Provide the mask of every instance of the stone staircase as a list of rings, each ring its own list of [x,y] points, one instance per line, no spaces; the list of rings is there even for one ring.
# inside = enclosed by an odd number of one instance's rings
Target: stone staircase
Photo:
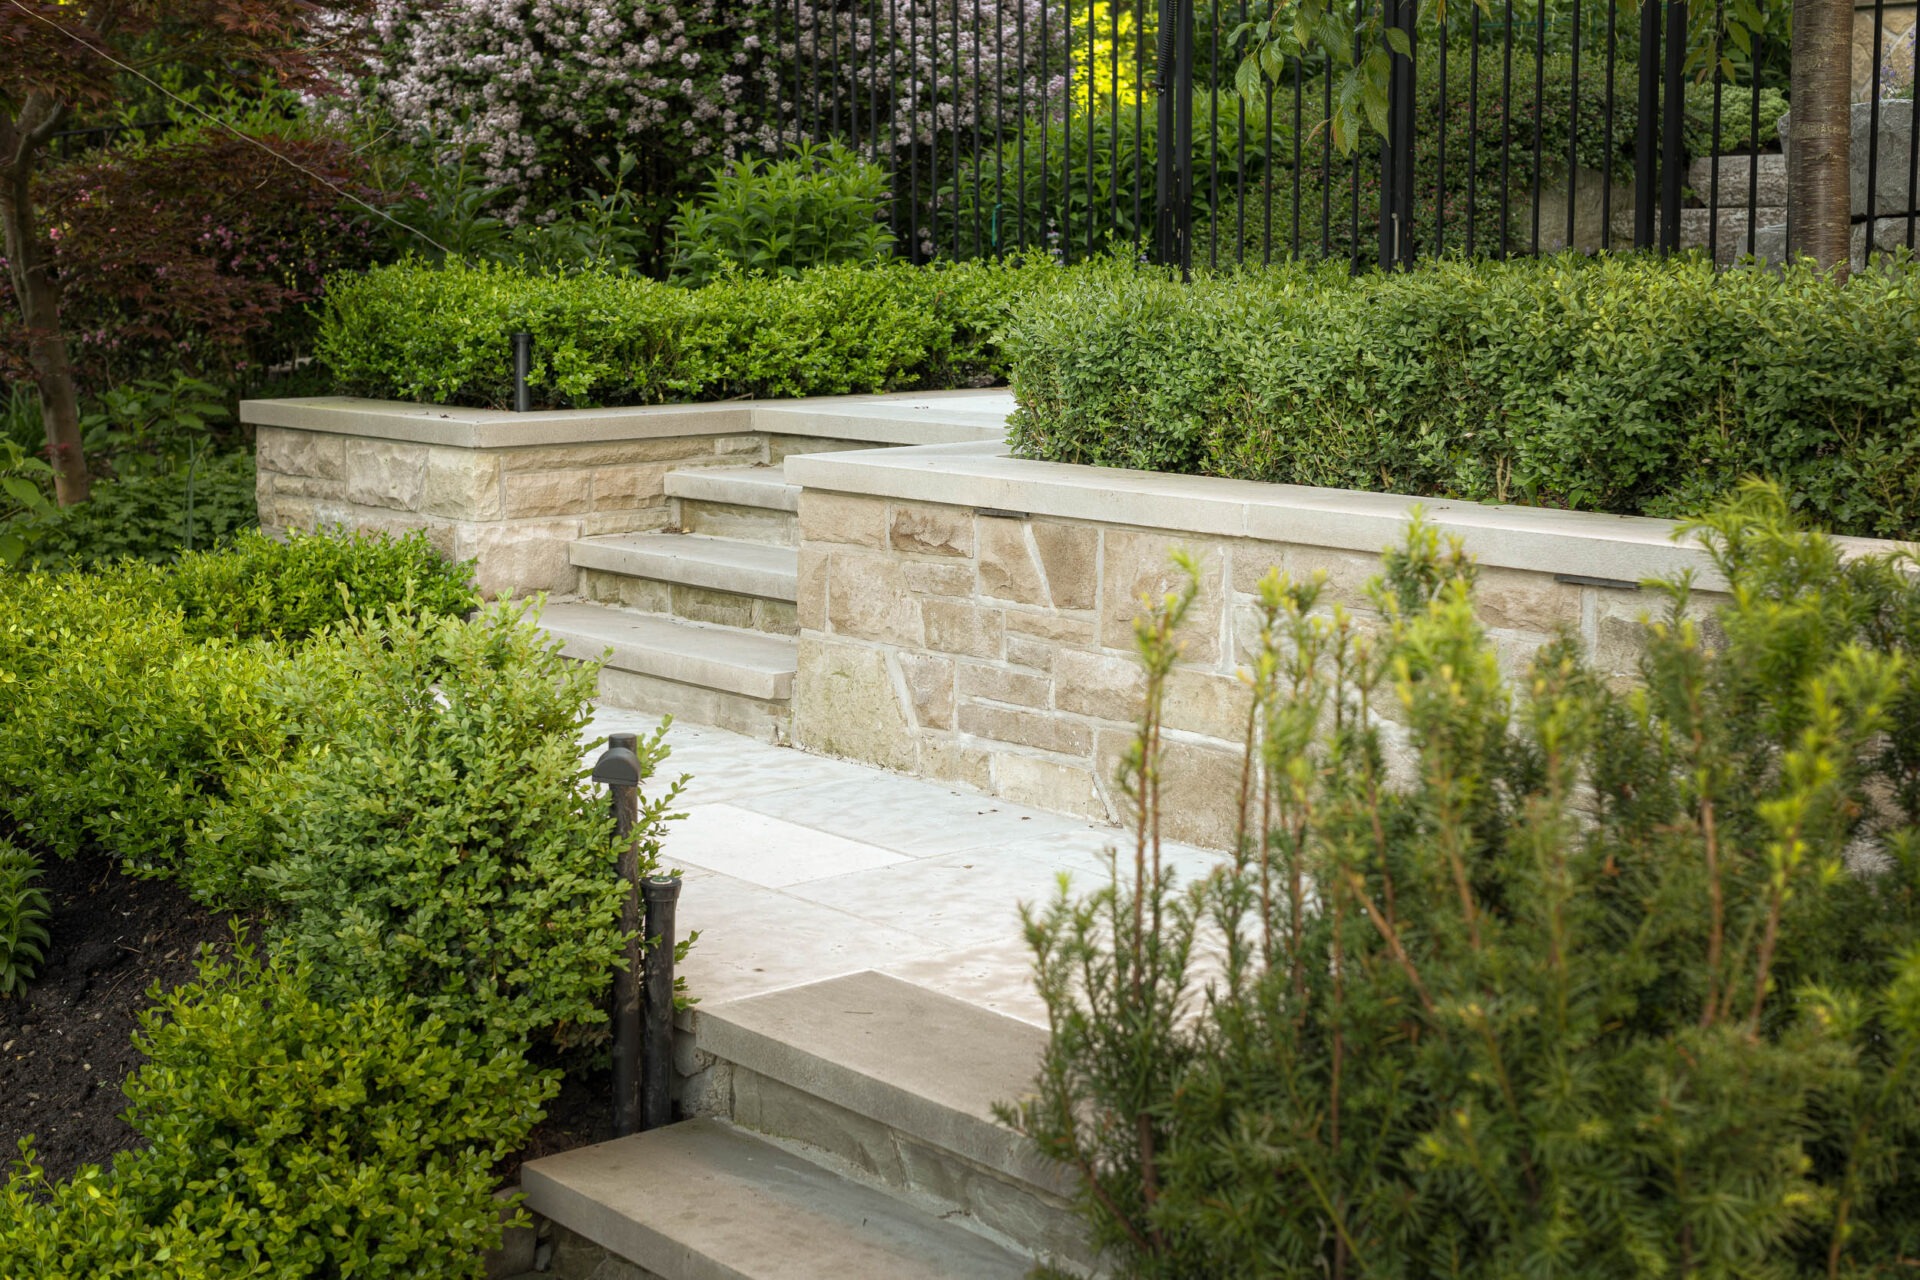
[[[532,1162],[521,1173],[528,1206],[551,1222],[551,1270],[561,1280],[613,1274],[672,1280],[1013,1280],[1043,1262],[1074,1275],[1095,1271],[1071,1205],[1072,1179],[993,1118],[993,1105],[1028,1093],[1046,1034],[1036,1027],[881,974],[864,972],[697,1010],[679,1045],[686,1106],[709,1112],[668,1127]]]
[[[541,622],[570,658],[593,659],[613,651],[599,678],[602,696],[620,705],[637,706],[772,741],[784,741],[795,668],[798,488],[786,481],[782,464],[742,467],[697,467],[669,472],[664,479],[672,525],[659,531],[581,538],[569,544],[569,561],[579,572],[579,599],[549,604]]]

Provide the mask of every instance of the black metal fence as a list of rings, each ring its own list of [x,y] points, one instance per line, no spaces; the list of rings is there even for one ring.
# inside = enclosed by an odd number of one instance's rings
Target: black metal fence
[[[1111,249],[1189,266],[1321,257],[1387,265],[1439,253],[1501,255],[1581,248],[1703,249],[1724,265],[1755,249],[1777,259],[1792,251],[1776,116],[1787,101],[1790,0],[1739,0],[1740,22],[1729,18],[1729,0],[1464,0],[1422,8],[1416,0],[1357,0],[1331,11],[1353,57],[1328,58],[1328,40],[1272,63],[1247,94],[1235,87],[1248,25],[1274,17],[1273,0],[778,0],[773,30],[791,82],[779,86],[780,143],[837,139],[893,173],[896,247],[917,261],[1046,249],[1065,261]],[[1855,67],[1856,254],[1915,243],[1920,133],[1913,128],[1913,7],[1881,0],[1861,9],[1856,47],[1871,45],[1871,65]],[[1384,87],[1384,110],[1357,111],[1355,65]]]

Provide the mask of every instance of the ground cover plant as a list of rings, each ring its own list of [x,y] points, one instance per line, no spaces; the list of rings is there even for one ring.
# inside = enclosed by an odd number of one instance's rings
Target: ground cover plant
[[[1322,583],[1270,575],[1259,586],[1239,841],[1233,860],[1196,885],[1175,885],[1163,869],[1156,824],[1184,798],[1160,783],[1160,701],[1193,590],[1171,594],[1136,629],[1149,687],[1139,740],[1122,769],[1139,828],[1109,887],[1027,913],[1052,1032],[1034,1098],[1007,1115],[1082,1178],[1082,1205],[1121,1274],[1175,1277],[1793,1277],[1901,1275],[1920,1252],[1920,666],[1920,587],[1907,557],[1845,559],[1832,539],[1797,528],[1776,490],[1754,485],[1695,525],[1732,588],[1711,607],[1679,581],[1654,594],[1639,685],[1618,689],[1592,671],[1574,638],[1546,645],[1510,682],[1474,612],[1472,560],[1416,522],[1359,612],[1326,602]]]
[[[988,385],[1003,380],[1006,364],[996,337],[1015,301],[1057,286],[1062,278],[1044,262],[1010,261],[914,267],[904,262],[817,267],[791,279],[723,272],[703,288],[680,289],[635,276],[596,271],[558,277],[499,266],[396,264],[334,286],[326,300],[317,351],[344,393],[494,407],[511,403],[510,333],[521,329],[533,335],[535,401],[555,407],[821,395]]]
[[[1920,265],[1908,263],[1838,287],[1810,268],[1716,273],[1704,260],[1561,256],[1542,260],[1428,263],[1410,271],[1349,277],[1343,267],[1287,267],[1180,283],[1156,271],[1087,273],[1024,304],[1003,336],[1018,404],[1009,435],[1019,455],[1047,460],[1618,513],[1681,517],[1702,511],[1754,474],[1778,481],[1796,509],[1828,531],[1882,537],[1920,537]]]

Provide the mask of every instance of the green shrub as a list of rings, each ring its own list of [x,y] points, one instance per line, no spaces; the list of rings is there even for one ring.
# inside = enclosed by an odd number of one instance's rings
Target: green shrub
[[[1631,173],[1631,147],[1636,119],[1635,80],[1616,76],[1613,131],[1609,140],[1602,108],[1605,85],[1590,62],[1583,68],[1576,124],[1571,61],[1563,54],[1548,58],[1537,105],[1529,45],[1523,67],[1516,61],[1510,116],[1500,110],[1502,68],[1497,51],[1481,51],[1477,111],[1470,100],[1470,70],[1464,49],[1454,49],[1443,99],[1436,58],[1423,55],[1418,67],[1414,235],[1423,252],[1433,252],[1444,228],[1446,246],[1462,249],[1471,192],[1477,251],[1489,252],[1498,246],[1502,205],[1508,205],[1508,242],[1516,251],[1530,246],[1532,188],[1537,171],[1545,193],[1564,192],[1569,151],[1583,170],[1614,173],[1617,202]],[[1151,245],[1158,147],[1156,113],[1150,101],[1140,110],[1108,99],[1089,114],[1078,103],[1072,120],[1035,119],[1016,137],[962,169],[959,182],[944,184],[935,244],[950,252],[958,219],[960,253],[972,253],[976,218],[983,229],[982,253],[1023,243],[1065,249],[1076,259],[1113,236],[1132,244],[1138,201],[1142,245]],[[1276,88],[1270,131],[1263,103],[1245,108],[1230,87],[1195,98],[1192,208],[1195,263],[1277,260],[1322,254],[1348,261],[1354,250],[1355,157],[1340,153],[1323,127],[1325,81],[1312,77],[1302,83],[1299,161],[1295,162],[1292,85]],[[1359,250],[1370,259],[1377,251],[1380,167],[1374,137],[1358,147]],[[1731,95],[1723,103],[1723,141],[1734,138]],[[1563,230],[1543,225],[1543,238],[1559,238]],[[1294,233],[1297,172],[1299,233]],[[1444,171],[1441,165],[1442,119],[1446,143]],[[1536,130],[1542,159],[1534,165]],[[1445,194],[1445,227],[1437,218]]]
[[[1191,888],[1173,884],[1153,833],[1187,797],[1161,786],[1158,716],[1191,586],[1138,627],[1149,691],[1139,739],[1121,769],[1141,835],[1112,886],[1026,916],[1052,1032],[1034,1098],[1006,1115],[1081,1175],[1082,1204],[1119,1275],[1174,1277],[1695,1277],[1728,1280],[1897,1275],[1920,1255],[1920,733],[1920,591],[1908,562],[1846,558],[1832,541],[1795,530],[1776,491],[1752,487],[1703,526],[1732,591],[1707,622],[1685,583],[1671,584],[1645,634],[1644,687],[1623,692],[1593,671],[1572,637],[1545,646],[1512,685],[1474,612],[1472,561],[1416,524],[1370,595],[1371,621],[1323,598],[1324,579],[1261,583],[1241,838],[1232,859]]]
[[[688,291],[635,277],[593,271],[561,279],[496,267],[394,265],[330,287],[318,350],[344,391],[371,396],[459,404],[504,405],[511,399],[509,334],[522,329],[534,335],[533,384],[540,399],[555,406],[629,405],[753,396],[805,396],[978,385],[1002,378],[1005,364],[993,337],[1012,302],[1058,282],[1052,272],[1014,263],[980,263],[921,268],[893,261],[876,267],[834,266],[810,270],[795,278],[724,274],[708,287]]]
[[[1713,125],[1714,92],[1712,83],[1691,83],[1687,88],[1685,100],[1685,137],[1688,154],[1693,157],[1709,156],[1717,150],[1723,154],[1749,150],[1752,146],[1753,100],[1751,87],[1744,85],[1726,84],[1721,87],[1720,128],[1716,138]],[[1784,94],[1776,89],[1763,87],[1760,93],[1758,146],[1766,149],[1779,142],[1778,119],[1787,112],[1789,104]],[[1723,192],[1722,203],[1727,203],[1728,196]],[[1704,200],[1707,194],[1700,191],[1699,196]]]
[[[283,733],[278,714],[259,693],[276,658],[261,642],[201,644],[187,634],[180,612],[156,594],[149,577],[31,574],[0,575],[0,772],[9,782],[0,792],[0,806],[22,842],[66,858],[88,843],[110,850],[137,872],[171,870],[190,829],[239,760],[276,749]]]
[[[1026,303],[1006,331],[1018,408],[1011,436],[1021,455],[1049,460],[1192,472],[1269,481],[1661,516],[1700,512],[1751,474],[1779,480],[1796,507],[1830,531],[1877,536],[1920,537],[1920,293],[1920,266],[1864,274],[1838,290],[1810,270],[1714,272],[1704,261],[1564,257],[1496,263],[1441,261],[1411,271],[1349,278],[1337,268],[1282,268],[1180,285],[1155,272],[1088,274]]]
[[[885,170],[835,141],[821,147],[809,142],[794,145],[788,158],[767,163],[750,156],[715,171],[700,198],[682,203],[671,225],[673,244],[670,277],[677,283],[695,287],[709,283],[727,267],[772,275],[797,276],[806,268],[843,263],[872,265],[890,253],[894,239],[883,223],[892,190]]]
[[[212,454],[169,471],[95,482],[90,502],[44,512],[18,522],[15,530],[26,539],[25,564],[51,570],[92,567],[127,557],[161,563],[172,561],[187,550],[211,548],[242,531],[257,527],[255,460],[245,451]]]
[[[284,543],[249,529],[219,551],[187,554],[156,579],[164,594],[181,609],[187,633],[195,638],[272,636],[289,640],[303,638],[351,615],[379,615],[392,605],[423,615],[464,616],[479,605],[471,562],[449,562],[419,530],[394,537],[357,531],[308,535],[295,532]]]
[[[46,893],[32,884],[40,875],[40,862],[35,856],[0,839],[0,998],[21,995],[38,965],[44,962],[49,936],[45,923],[51,909]]]
[[[580,734],[590,715],[597,673],[591,665],[568,662],[522,611],[500,606],[470,623],[448,618],[359,619],[328,632],[280,670],[262,700],[288,709],[290,751],[263,754],[210,812],[187,859],[188,883],[203,900],[267,905],[277,946],[312,965],[317,995],[329,998],[361,993],[411,1005],[502,1044],[535,1036],[579,1040],[605,1019],[601,1003],[625,941],[617,925],[623,890],[604,799],[582,784]],[[679,792],[675,784],[646,799],[640,827],[643,872],[652,869],[664,822]],[[667,753],[660,734],[640,752],[647,774]]]
[[[144,1018],[135,1045],[150,1058],[127,1083],[129,1121],[148,1145],[118,1157],[110,1174],[88,1166],[70,1182],[51,1187],[27,1157],[0,1196],[0,1273],[49,1279],[123,1275],[330,1277],[481,1276],[485,1251],[500,1241],[493,1166],[523,1141],[557,1082],[532,1071],[515,1049],[484,1050],[465,1034],[376,996],[317,997],[306,972],[279,959],[262,965],[244,948],[231,964],[204,957],[199,981],[166,994]]]
[[[396,540],[365,536],[296,538],[283,546],[253,532],[225,551],[192,554],[171,568],[126,562],[100,574],[0,574],[0,773],[9,778],[0,805],[23,841],[63,857],[90,843],[103,847],[143,873],[178,869],[178,853],[209,805],[223,795],[240,762],[279,756],[285,749],[296,707],[276,698],[285,655],[264,637],[298,638],[359,610],[407,609],[464,614],[474,603],[468,566],[446,566],[419,534]]]

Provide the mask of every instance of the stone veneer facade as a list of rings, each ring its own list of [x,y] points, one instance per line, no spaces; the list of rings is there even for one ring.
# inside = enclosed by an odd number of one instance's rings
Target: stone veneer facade
[[[1298,577],[1324,572],[1328,595],[1365,621],[1374,615],[1365,588],[1414,505],[1411,499],[1032,463],[1001,457],[907,459],[902,452],[811,460],[801,474],[799,648],[793,731],[796,746],[972,786],[1016,802],[1124,822],[1114,777],[1142,704],[1143,673],[1134,655],[1133,623],[1143,604],[1177,585],[1170,553],[1184,548],[1201,566],[1200,593],[1182,633],[1186,652],[1167,688],[1164,777],[1179,802],[1162,817],[1169,837],[1221,848],[1232,842],[1249,693],[1236,674],[1255,639],[1255,585],[1271,567]],[[1659,600],[1634,582],[1691,568],[1704,588],[1722,585],[1700,549],[1672,545],[1669,522],[1433,502],[1430,518],[1481,557],[1477,607],[1507,669],[1518,672],[1537,648],[1562,631],[1581,636],[1598,667],[1616,678],[1633,678],[1640,651],[1641,619]],[[1285,536],[1237,536],[1264,523],[1291,527]],[[973,491],[982,507],[943,500]],[[1716,598],[1709,589],[1695,599],[1703,610]]]

